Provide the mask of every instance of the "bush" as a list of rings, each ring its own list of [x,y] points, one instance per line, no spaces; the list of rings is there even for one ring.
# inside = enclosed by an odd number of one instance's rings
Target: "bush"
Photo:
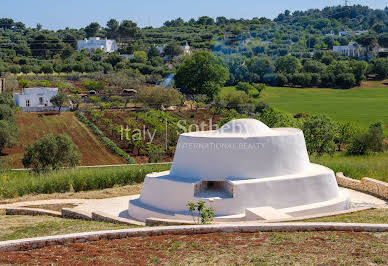
[[[338,87],[345,89],[348,89],[354,87],[356,84],[356,80],[354,74],[350,73],[342,73],[338,75],[337,75],[336,79],[336,83]]]
[[[74,167],[80,162],[81,154],[77,150],[77,148],[69,136],[65,135],[60,135],[56,136],[50,135],[45,136],[47,137],[42,138],[33,144],[29,145],[25,148],[25,154],[22,161],[25,168],[32,167],[35,172],[44,172],[50,170],[56,170],[62,167]]]
[[[322,155],[323,153],[327,153],[333,155],[336,149],[336,146],[334,141],[337,135],[337,125],[328,117],[324,115],[316,115],[308,117],[304,122],[303,125],[303,132],[305,137],[307,149],[310,154],[315,154],[318,156]]]
[[[371,152],[383,152],[383,146],[384,138],[383,127],[381,122],[377,122],[370,125],[368,132],[362,132],[359,134],[355,135],[350,144],[347,148],[347,155],[365,155]]]
[[[288,80],[287,76],[281,73],[278,73],[276,76],[276,78],[275,85],[283,87],[281,86],[283,86],[287,85],[288,81]]]
[[[90,90],[94,90],[98,92],[103,90],[105,89],[105,85],[104,82],[100,81],[93,81],[85,80],[84,82],[83,80],[83,85],[86,89],[90,91]]]

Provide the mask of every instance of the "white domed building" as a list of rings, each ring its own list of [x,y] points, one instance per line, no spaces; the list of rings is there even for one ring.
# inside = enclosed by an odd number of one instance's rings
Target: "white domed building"
[[[216,221],[243,221],[284,219],[348,209],[350,205],[348,196],[339,190],[333,171],[321,165],[310,163],[302,130],[292,128],[277,128],[271,129],[261,122],[253,119],[232,120],[218,130],[186,133],[180,136],[171,170],[159,173],[153,173],[146,176],[140,197],[130,201],[128,212],[132,218],[142,221],[149,217],[184,220],[191,220],[186,203],[191,202],[204,201],[215,210]]]

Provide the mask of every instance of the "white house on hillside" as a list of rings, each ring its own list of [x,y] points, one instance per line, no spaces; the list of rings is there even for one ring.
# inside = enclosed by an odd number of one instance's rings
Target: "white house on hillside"
[[[347,45],[343,46],[333,46],[333,51],[339,53],[340,55],[354,57],[360,58],[359,57],[365,56],[366,52],[366,48],[362,47],[361,45],[356,42],[351,42]]]
[[[370,32],[367,30],[362,30],[360,31],[343,31],[339,32],[339,36],[347,36],[356,35],[367,34]]]
[[[20,93],[14,93],[14,99],[17,106],[22,108],[23,111],[40,111],[53,109],[53,105],[50,101],[52,97],[58,95],[58,88],[26,88]]]
[[[98,49],[101,49],[104,53],[108,53],[115,52],[118,48],[117,44],[115,40],[110,40],[106,38],[105,39],[101,39],[98,37],[90,37],[92,38],[77,41],[77,50],[80,51],[85,48],[88,51],[94,51]]]

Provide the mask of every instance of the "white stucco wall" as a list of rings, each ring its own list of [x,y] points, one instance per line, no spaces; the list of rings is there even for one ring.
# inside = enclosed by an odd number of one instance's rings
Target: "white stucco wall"
[[[298,129],[287,128],[271,129],[259,121],[251,119],[233,120],[217,131],[198,132],[182,134],[179,139],[177,149],[171,171],[150,174],[146,176],[140,198],[129,203],[128,213],[132,217],[141,220],[151,217],[167,217],[172,218],[187,214],[188,208],[186,203],[202,201],[209,202],[215,213],[221,219],[228,217],[232,219],[246,219],[247,209],[264,208],[270,208],[282,215],[301,216],[314,213],[342,210],[349,208],[349,201],[347,195],[340,193],[333,171],[326,167],[310,163],[302,131]],[[217,182],[228,186],[216,186]]]
[[[241,125],[226,125],[218,131],[206,132],[197,132],[182,134],[179,139],[171,171],[171,176],[186,178],[200,178],[204,180],[214,181],[223,180],[229,177],[234,177],[246,179],[276,176],[297,173],[302,171],[309,166],[309,160],[302,131],[298,129],[282,128],[284,129],[270,129],[260,122],[243,121],[245,127],[240,130]]]
[[[91,38],[83,40],[78,40],[77,43],[77,50],[80,51],[83,49],[89,50],[93,51],[99,49],[106,53],[110,53],[116,51],[118,48],[115,40],[105,39],[101,39],[98,37],[91,37]]]
[[[52,97],[58,94],[58,88],[25,88],[23,92],[21,93],[14,93],[14,99],[18,107],[49,107],[53,105],[50,101]],[[27,106],[27,101],[29,101],[29,106]]]

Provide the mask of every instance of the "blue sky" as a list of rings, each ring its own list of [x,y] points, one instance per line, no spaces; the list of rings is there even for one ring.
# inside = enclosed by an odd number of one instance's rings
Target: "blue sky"
[[[0,17],[10,17],[17,21],[22,21],[28,26],[34,26],[38,23],[42,24],[43,28],[52,29],[64,28],[67,26],[71,28],[78,28],[83,27],[90,23],[95,21],[103,25],[111,18],[115,18],[118,20],[129,19],[136,22],[141,26],[160,26],[164,21],[179,17],[181,17],[186,20],[204,15],[212,17],[223,16],[230,18],[244,18],[261,17],[274,18],[281,12],[287,9],[292,11],[297,10],[304,10],[312,8],[319,8],[343,4],[345,0],[238,0],[194,0],[192,1],[184,0],[68,0],[0,0]],[[349,4],[359,4],[366,5],[372,8],[384,8],[388,2],[385,0],[349,0]]]

